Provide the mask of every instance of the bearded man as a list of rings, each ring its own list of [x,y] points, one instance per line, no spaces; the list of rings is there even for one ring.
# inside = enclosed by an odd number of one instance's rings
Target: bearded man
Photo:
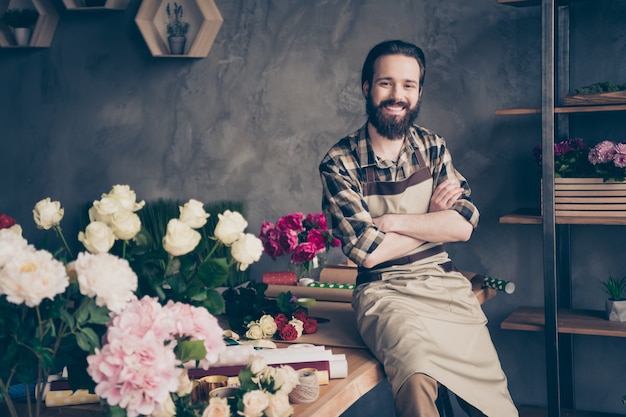
[[[478,222],[479,212],[470,199],[470,189],[466,180],[454,167],[445,140],[431,131],[414,123],[418,115],[425,73],[425,59],[421,48],[409,43],[396,40],[380,43],[371,49],[363,65],[362,74],[362,91],[366,100],[368,122],[358,130],[342,139],[327,152],[319,167],[323,189],[322,206],[333,235],[341,240],[343,252],[360,267],[352,302],[361,336],[372,352],[382,363],[394,394],[396,412],[399,417],[434,417],[440,415],[435,402],[442,385],[455,393],[462,407],[472,416],[517,417],[518,413],[509,393],[506,379],[486,326],[487,321],[468,280],[456,270],[443,246],[446,242],[468,241]]]

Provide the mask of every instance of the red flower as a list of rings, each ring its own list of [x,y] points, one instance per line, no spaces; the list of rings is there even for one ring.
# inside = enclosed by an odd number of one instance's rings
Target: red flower
[[[300,244],[295,248],[291,257],[291,261],[295,263],[303,263],[311,261],[315,257],[317,252],[314,244],[307,242]]]
[[[293,318],[297,319],[303,322],[303,323],[306,321],[307,317],[307,315],[305,311],[303,310],[297,310],[292,314]]]
[[[284,313],[278,313],[274,318],[274,320],[277,326],[277,330],[280,332],[288,323],[288,319]]]
[[[317,252],[325,250],[327,242],[327,238],[326,233],[319,229],[313,229],[308,232],[307,237],[307,242],[313,244]]]
[[[307,317],[305,321],[303,323],[303,333],[305,334],[309,334],[314,333],[318,330],[317,329],[318,324],[316,319],[312,317]]]
[[[0,214],[0,230],[3,229],[9,228],[16,224],[16,220],[4,214]]]
[[[300,212],[295,212],[282,217],[278,220],[276,224],[276,228],[281,231],[289,230],[293,231],[297,234],[305,230],[303,223],[304,218],[304,214]]]
[[[290,341],[297,339],[298,335],[298,333],[296,329],[293,325],[289,324],[286,324],[279,332],[280,339]]]
[[[304,225],[313,229],[320,229],[326,231],[328,231],[325,217],[323,213],[312,213],[307,215],[304,221]]]

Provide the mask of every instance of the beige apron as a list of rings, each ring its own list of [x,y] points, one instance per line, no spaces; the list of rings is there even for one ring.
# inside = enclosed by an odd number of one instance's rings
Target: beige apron
[[[519,416],[507,389],[507,382],[486,326],[487,321],[478,301],[472,291],[470,282],[453,268],[447,252],[435,250],[435,254],[404,265],[394,265],[375,269],[376,275],[380,279],[358,287],[354,292],[353,302],[360,334],[370,349],[384,365],[385,372],[395,394],[410,375],[417,373],[427,374],[488,416],[513,417]],[[373,218],[388,213],[427,213],[433,186],[432,176],[419,150],[414,149],[421,168],[405,180],[398,182],[375,182],[373,166],[364,167],[368,181],[363,187],[365,200]],[[440,243],[427,243],[409,253],[429,253],[438,248]]]

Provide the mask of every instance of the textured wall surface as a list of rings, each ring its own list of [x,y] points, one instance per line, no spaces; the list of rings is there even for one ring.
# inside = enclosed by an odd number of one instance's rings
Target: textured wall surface
[[[402,38],[423,46],[427,59],[426,83],[419,122],[446,137],[458,169],[467,177],[483,217],[470,242],[448,246],[458,267],[516,281],[518,290],[512,295],[501,295],[484,306],[516,404],[546,404],[543,338],[541,333],[499,330],[499,323],[519,304],[540,306],[543,302],[541,226],[502,225],[498,217],[516,208],[539,205],[539,172],[530,149],[542,139],[539,116],[493,116],[497,108],[539,106],[541,94],[541,21],[539,8],[515,8],[496,4],[495,0],[309,0],[216,0],[224,21],[207,59],[153,58],[133,20],[141,1],[131,0],[128,10],[93,13],[65,10],[60,0],[52,0],[62,14],[51,48],[31,50],[0,49],[0,122],[2,126],[0,160],[0,212],[17,218],[33,241],[43,235],[32,226],[31,211],[36,201],[47,196],[61,201],[66,210],[65,229],[71,237],[76,234],[78,205],[97,198],[114,184],[128,184],[145,200],[163,198],[246,201],[249,231],[256,233],[263,222],[293,211],[319,212],[321,191],[316,164],[331,145],[364,122],[364,104],[359,85],[361,64],[369,48],[383,39]],[[573,5],[572,88],[607,80],[624,83],[626,2],[611,0]],[[622,413],[625,339],[582,336],[575,338],[576,392],[578,408]],[[609,274],[626,276],[626,260],[622,253],[626,240],[620,228],[601,226],[572,226],[573,296],[576,307],[602,309],[604,296],[598,283]],[[624,140],[623,114],[577,115],[572,124],[573,134],[595,142],[603,139]],[[286,261],[265,259],[251,268],[257,279],[264,270],[285,268]]]

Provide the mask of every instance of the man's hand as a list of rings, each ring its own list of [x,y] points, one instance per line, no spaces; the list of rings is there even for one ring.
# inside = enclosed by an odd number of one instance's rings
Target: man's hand
[[[429,208],[429,213],[450,209],[456,200],[457,201],[464,191],[457,181],[446,179],[436,188],[431,197]]]

